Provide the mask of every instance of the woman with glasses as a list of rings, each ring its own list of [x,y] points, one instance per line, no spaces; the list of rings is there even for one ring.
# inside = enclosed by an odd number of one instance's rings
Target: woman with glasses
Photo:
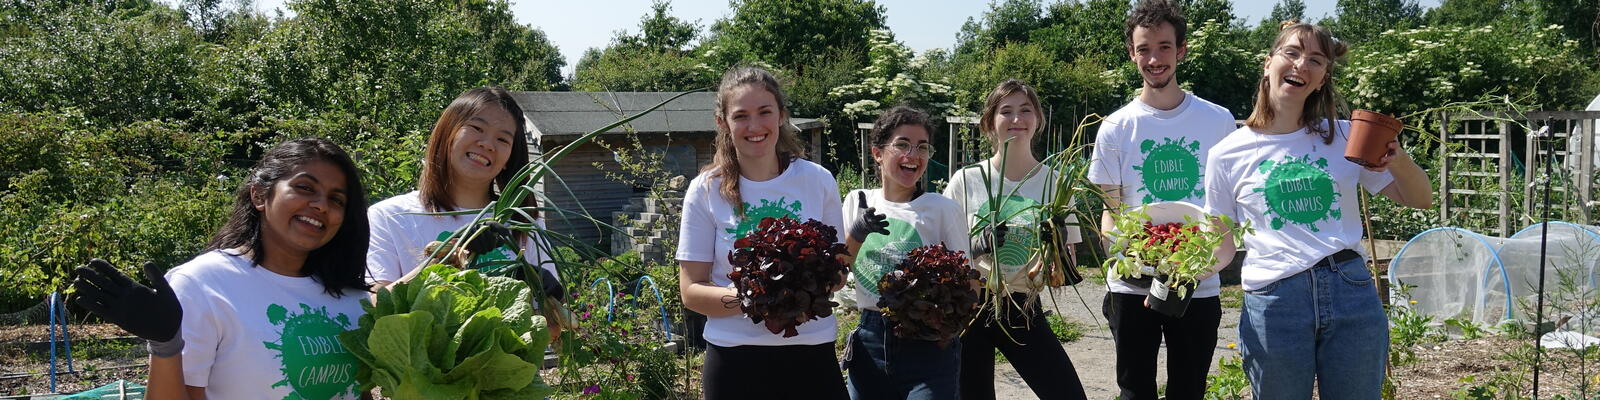
[[[1338,119],[1339,95],[1335,92],[1339,61],[1348,49],[1324,27],[1288,22],[1276,39],[1259,83],[1255,106],[1244,127],[1232,132],[1209,152],[1204,178],[1208,213],[1245,221],[1258,228],[1243,238],[1248,252],[1240,273],[1245,296],[1239,324],[1242,354],[1255,398],[1261,399],[1309,399],[1315,382],[1322,399],[1379,399],[1389,344],[1387,319],[1359,245],[1363,232],[1357,187],[1381,194],[1407,207],[1431,208],[1431,183],[1426,175],[1394,141],[1378,166],[1366,168],[1343,159],[1351,122]],[[1231,240],[1222,246],[1224,254],[1233,252]]]
[[[861,309],[860,323],[850,339],[844,362],[849,374],[849,391],[853,399],[957,399],[960,342],[945,343],[896,337],[877,305],[879,298],[879,281],[899,264],[912,249],[941,242],[952,251],[968,251],[967,226],[957,203],[937,193],[925,193],[920,182],[925,173],[933,151],[930,141],[933,128],[928,114],[901,104],[885,112],[877,119],[871,132],[871,153],[878,169],[881,189],[856,189],[846,196],[842,210],[848,234],[847,246],[856,257],[852,265],[856,302]]]

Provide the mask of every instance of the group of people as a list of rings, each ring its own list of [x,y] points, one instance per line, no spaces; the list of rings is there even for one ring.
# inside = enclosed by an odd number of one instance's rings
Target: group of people
[[[1059,235],[1066,244],[1082,242],[1075,220],[1046,224],[1038,211],[1058,177],[1034,155],[1033,141],[1046,119],[1035,89],[1016,79],[1000,82],[985,98],[977,128],[995,151],[981,162],[953,172],[943,193],[927,193],[921,183],[934,151],[929,115],[904,104],[881,112],[868,137],[880,188],[856,190],[841,197],[830,172],[803,158],[803,149],[784,121],[789,115],[782,87],[768,72],[746,67],[728,72],[718,88],[716,157],[687,189],[677,254],[684,305],[709,317],[704,335],[709,345],[702,373],[706,398],[994,399],[995,350],[999,351],[1040,399],[1081,399],[1087,397],[1073,364],[1050,329],[1036,295],[1047,284],[1040,268],[1075,268],[1034,253],[1040,239]],[[1339,119],[1335,78],[1347,47],[1322,26],[1285,22],[1263,64],[1254,107],[1241,128],[1227,109],[1180,89],[1176,70],[1187,53],[1187,23],[1173,1],[1147,0],[1139,2],[1125,23],[1126,49],[1143,82],[1138,97],[1100,123],[1087,176],[1107,200],[1101,227],[1133,207],[1160,202],[1189,202],[1219,220],[1247,221],[1258,228],[1242,236],[1248,256],[1241,262],[1244,308],[1239,325],[1244,361],[1255,397],[1265,399],[1309,399],[1315,386],[1324,399],[1379,399],[1387,353],[1387,321],[1359,244],[1363,231],[1357,191],[1360,187],[1412,208],[1431,208],[1431,182],[1395,141],[1376,167],[1342,161],[1351,123]],[[802,323],[797,336],[780,338],[745,318],[737,307],[727,254],[761,217],[815,219],[836,228],[853,256],[849,261],[860,322],[848,336],[842,361],[833,353],[837,322],[832,316]],[[1219,261],[1197,286],[1187,312],[1176,318],[1148,308],[1149,279],[1109,279],[1103,309],[1115,341],[1115,373],[1121,399],[1203,399],[1222,317],[1218,272],[1231,262],[1239,245],[1229,238],[1214,252]],[[955,343],[898,338],[877,306],[879,283],[912,248],[939,243],[967,254],[975,267],[1000,281],[981,286],[985,296],[998,292]],[[1163,396],[1157,397],[1157,356],[1166,342],[1168,379]],[[769,377],[776,367],[796,384],[777,389]]]
[[[683,305],[708,317],[703,335],[708,345],[700,377],[707,399],[993,399],[997,349],[1041,399],[1085,399],[1076,369],[1047,322],[1038,300],[1040,268],[1076,268],[1032,253],[1041,237],[1061,236],[1067,244],[1083,241],[1076,222],[1044,224],[1036,211],[1058,178],[1036,158],[1033,144],[1046,116],[1034,87],[1013,78],[1000,83],[986,96],[977,127],[995,153],[952,174],[942,193],[927,193],[922,183],[934,148],[930,115],[904,104],[881,112],[868,137],[880,187],[841,194],[831,172],[805,158],[780,81],[759,67],[736,67],[724,74],[716,94],[714,156],[685,192],[677,258]],[[1259,227],[1244,237],[1240,342],[1253,393],[1260,399],[1310,399],[1314,382],[1324,399],[1378,399],[1388,346],[1386,319],[1358,246],[1362,231],[1356,191],[1359,187],[1417,209],[1431,207],[1429,179],[1396,143],[1376,168],[1341,161],[1350,122],[1338,119],[1335,81],[1346,46],[1321,26],[1286,22],[1262,66],[1254,108],[1241,128],[1228,110],[1182,90],[1174,77],[1186,51],[1186,22],[1171,0],[1143,0],[1125,23],[1126,51],[1143,80],[1139,96],[1101,122],[1087,175],[1107,199],[1102,226],[1132,207],[1155,202],[1181,201]],[[322,138],[295,139],[269,149],[240,186],[228,220],[199,257],[163,273],[146,264],[147,288],[99,259],[78,269],[77,294],[85,308],[151,343],[149,398],[361,398],[354,359],[335,339],[361,316],[360,300],[415,275],[429,243],[447,239],[472,218],[426,214],[483,208],[500,198],[515,172],[530,161],[521,109],[505,90],[491,86],[464,92],[445,109],[430,134],[417,190],[368,206],[359,171],[346,152]],[[740,314],[727,255],[761,218],[781,216],[817,220],[836,228],[847,247],[860,323],[848,336],[842,361],[834,352],[838,324],[833,316],[803,322],[792,337],[775,335]],[[1103,309],[1115,341],[1115,374],[1122,400],[1157,399],[1157,351],[1167,343],[1167,399],[1201,399],[1222,319],[1217,272],[1231,260],[1238,244],[1228,240],[1216,252],[1220,262],[1198,285],[1188,312],[1176,318],[1150,310],[1144,302],[1149,282],[1109,279]],[[967,254],[973,266],[995,278],[976,288],[992,299],[954,343],[899,338],[877,308],[878,283],[912,248],[938,243]],[[518,233],[521,243],[480,254],[480,260],[525,259],[550,283],[559,280],[537,234]],[[559,299],[559,283],[540,289]]]

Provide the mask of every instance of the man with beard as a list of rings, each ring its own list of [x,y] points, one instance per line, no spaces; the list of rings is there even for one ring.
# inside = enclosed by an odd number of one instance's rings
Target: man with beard
[[[1125,46],[1142,79],[1142,90],[1135,100],[1108,116],[1100,125],[1088,177],[1105,192],[1108,204],[1101,226],[1110,227],[1117,213],[1150,203],[1185,202],[1204,207],[1203,165],[1209,149],[1237,127],[1229,110],[1183,91],[1175,80],[1177,65],[1186,55],[1186,21],[1172,0],[1141,0],[1125,23]],[[1205,392],[1206,376],[1213,356],[1221,315],[1218,277],[1214,274],[1202,279],[1186,312],[1177,318],[1149,309],[1144,299],[1149,293],[1150,275],[1107,279],[1109,292],[1102,307],[1113,333],[1117,357],[1115,370],[1122,400],[1157,399],[1156,370],[1158,353],[1164,336],[1168,353],[1167,399],[1200,399]]]

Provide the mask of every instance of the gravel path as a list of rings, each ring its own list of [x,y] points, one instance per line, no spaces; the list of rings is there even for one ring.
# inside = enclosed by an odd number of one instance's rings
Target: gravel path
[[[1063,345],[1072,360],[1089,399],[1115,399],[1118,394],[1114,373],[1115,357],[1111,333],[1100,310],[1106,291],[1104,284],[1095,284],[1092,280],[1077,286],[1077,294],[1069,288],[1055,292],[1053,302],[1048,294],[1042,299],[1045,308],[1059,313],[1064,317],[1078,321],[1088,328],[1081,339]],[[1009,364],[998,364],[996,372],[996,399],[1037,399],[1021,378]],[[1211,370],[1216,371],[1215,359],[1237,356],[1239,351],[1226,347],[1237,342],[1238,335],[1237,326],[1240,310],[1238,306],[1228,306],[1225,299],[1216,355]],[[1158,359],[1158,385],[1164,384],[1166,378],[1165,363],[1165,345]],[[1077,295],[1082,296],[1083,303],[1078,301]]]

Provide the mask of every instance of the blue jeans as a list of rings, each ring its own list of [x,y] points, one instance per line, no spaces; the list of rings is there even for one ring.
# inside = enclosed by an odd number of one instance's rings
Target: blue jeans
[[[894,335],[887,319],[878,311],[862,310],[860,323],[849,344],[848,387],[851,399],[908,399],[929,400],[940,399],[953,400],[958,397],[958,390],[961,344],[960,340],[952,340],[941,348],[937,342],[899,338]]]
[[[1387,318],[1374,288],[1374,280],[1361,258],[1357,257],[1342,263],[1331,263],[1325,259],[1312,268],[1246,293],[1239,328],[1244,363],[1255,399],[1310,399],[1315,379],[1321,399],[1379,399],[1389,347]]]

